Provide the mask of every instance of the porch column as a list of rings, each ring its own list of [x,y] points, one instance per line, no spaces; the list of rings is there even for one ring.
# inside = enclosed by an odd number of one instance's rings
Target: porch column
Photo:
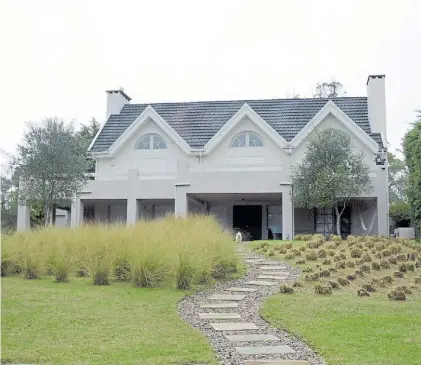
[[[293,214],[292,191],[292,186],[285,186],[282,191],[282,240],[292,240],[294,236],[294,224],[293,220],[294,212]]]
[[[71,222],[71,226],[72,228],[76,228],[78,226],[82,223],[83,223],[84,211],[84,206],[83,202],[79,197],[75,197],[72,203],[71,208],[71,219],[70,217]]]
[[[186,217],[188,212],[187,190],[190,184],[178,183],[175,186],[175,215],[177,216]]]
[[[385,196],[379,197],[377,197],[377,211],[378,229],[377,234],[380,236],[389,236],[389,207],[388,198],[385,193]]]
[[[30,229],[30,207],[26,205],[19,205],[17,211],[17,231],[25,231]]]
[[[268,204],[263,204],[262,207],[262,239],[264,240],[268,239],[268,235],[267,214]]]
[[[137,221],[139,216],[139,204],[137,200],[138,199],[127,199],[127,225],[132,225],[136,224]]]

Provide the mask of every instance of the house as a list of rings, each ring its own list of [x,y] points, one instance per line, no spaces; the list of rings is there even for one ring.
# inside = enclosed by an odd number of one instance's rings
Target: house
[[[106,121],[89,147],[89,152],[96,160],[96,170],[79,196],[75,197],[71,210],[71,226],[77,226],[84,221],[109,222],[121,221],[133,224],[140,219],[150,219],[173,213],[183,216],[193,213],[213,214],[226,228],[237,228],[249,233],[253,239],[277,238],[290,239],[300,233],[330,233],[334,231],[334,213],[327,209],[294,209],[291,196],[293,188],[290,178],[291,168],[305,156],[306,142],[316,129],[332,127],[348,132],[356,149],[364,152],[366,163],[370,166],[374,189],[371,194],[353,198],[342,217],[343,235],[352,234],[388,235],[388,181],[386,149],[385,75],[370,75],[367,81],[367,97],[356,97],[215,101],[168,103],[133,104],[123,89],[107,91],[107,114]],[[21,207],[20,228],[25,227],[27,216],[26,207]]]

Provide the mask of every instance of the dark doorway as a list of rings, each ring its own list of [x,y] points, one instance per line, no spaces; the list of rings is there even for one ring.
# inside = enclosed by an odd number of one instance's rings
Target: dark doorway
[[[233,205],[233,228],[238,229],[242,232],[246,233],[251,237],[245,237],[246,239],[255,240],[260,240],[262,237],[262,205]]]

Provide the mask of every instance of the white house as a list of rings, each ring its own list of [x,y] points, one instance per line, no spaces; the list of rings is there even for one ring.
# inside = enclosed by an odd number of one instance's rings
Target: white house
[[[227,228],[238,228],[248,232],[256,239],[271,237],[289,239],[299,233],[331,233],[334,229],[334,212],[321,209],[294,209],[291,197],[293,187],[290,178],[291,168],[303,158],[309,136],[317,129],[332,127],[345,131],[351,135],[355,148],[364,152],[366,163],[370,166],[374,189],[370,195],[355,197],[346,209],[343,216],[343,235],[354,234],[388,235],[388,181],[386,149],[385,75],[371,75],[367,81],[367,97],[249,100],[134,104],[122,89],[107,91],[107,120],[89,147],[89,152],[96,160],[96,172],[71,207],[71,226],[76,226],[87,220],[102,222],[124,221],[133,225],[138,219],[149,219],[172,213],[183,216],[197,212],[215,215]],[[25,229],[28,224],[28,209],[20,206],[19,229]]]

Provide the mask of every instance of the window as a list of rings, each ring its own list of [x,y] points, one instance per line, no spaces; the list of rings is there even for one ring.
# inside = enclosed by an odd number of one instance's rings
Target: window
[[[156,149],[166,149],[167,147],[164,140],[160,135],[156,134],[147,134],[143,136],[142,136],[138,143],[136,145],[135,149],[149,150]]]
[[[263,143],[262,140],[256,133],[252,132],[242,132],[234,137],[231,142],[231,147],[263,147]]]

